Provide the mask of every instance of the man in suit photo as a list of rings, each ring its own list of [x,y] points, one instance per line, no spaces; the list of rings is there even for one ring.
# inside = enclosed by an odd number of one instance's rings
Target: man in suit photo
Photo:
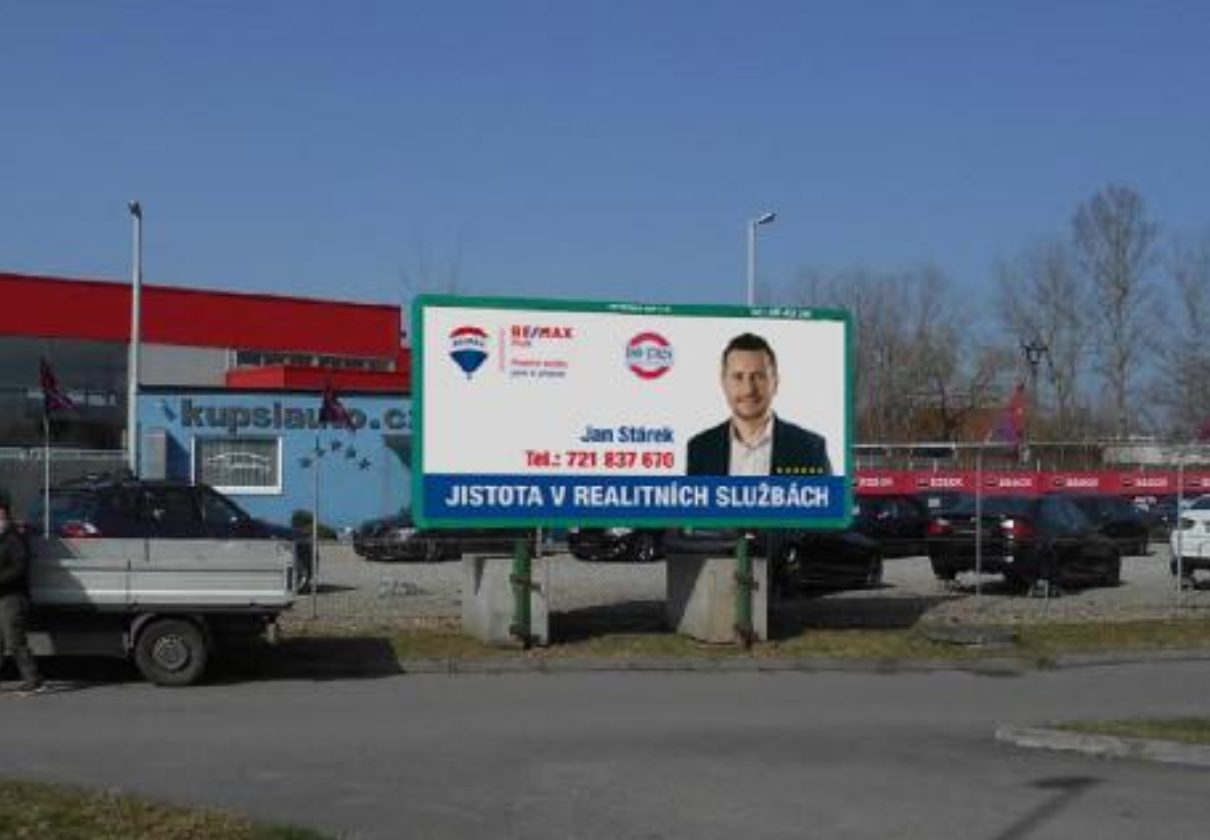
[[[771,409],[778,387],[777,359],[773,349],[763,337],[749,332],[733,337],[722,354],[721,385],[732,415],[727,420],[694,436],[688,443],[687,475],[778,476],[824,476],[832,474],[825,438],[780,418]]]

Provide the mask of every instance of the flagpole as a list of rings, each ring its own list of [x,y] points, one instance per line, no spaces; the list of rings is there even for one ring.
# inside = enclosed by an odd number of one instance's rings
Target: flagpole
[[[320,494],[320,481],[319,477],[321,456],[319,431],[317,429],[315,437],[315,446],[313,456],[313,501],[311,534],[312,544],[312,563],[310,584],[312,613],[312,619],[317,618],[317,591],[319,572],[318,527]]]
[[[128,351],[127,404],[127,438],[128,466],[133,476],[138,477],[140,473],[138,418],[138,395],[141,372],[141,308],[143,263],[143,216],[140,203],[134,200],[127,205],[133,222],[133,251],[131,289],[130,342]]]
[[[51,536],[50,529],[50,459],[51,455],[50,442],[50,430],[49,415],[44,405],[42,419],[44,444],[43,461],[44,472],[43,479],[43,538],[49,540]]]

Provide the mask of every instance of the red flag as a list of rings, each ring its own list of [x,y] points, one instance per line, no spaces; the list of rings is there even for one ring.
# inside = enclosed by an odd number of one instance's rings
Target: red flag
[[[59,388],[56,376],[45,358],[40,358],[40,383],[43,394],[44,412],[48,415],[56,411],[73,409],[78,406]]]
[[[1027,402],[1026,388],[1024,383],[1019,383],[1016,387],[1013,394],[994,428],[989,436],[989,440],[1014,445],[1020,445],[1024,438]]]
[[[320,422],[334,427],[354,430],[352,416],[346,407],[341,402],[332,386],[328,382],[323,393],[322,402],[318,418]]]
[[[1201,443],[1210,442],[1210,418],[1207,418],[1198,430],[1197,435],[1197,441]]]

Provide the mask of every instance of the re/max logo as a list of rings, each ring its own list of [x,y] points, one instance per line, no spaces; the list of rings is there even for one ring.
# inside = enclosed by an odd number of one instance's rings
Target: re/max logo
[[[561,339],[568,340],[573,338],[573,328],[568,326],[511,325],[511,337],[516,340],[553,339]]]

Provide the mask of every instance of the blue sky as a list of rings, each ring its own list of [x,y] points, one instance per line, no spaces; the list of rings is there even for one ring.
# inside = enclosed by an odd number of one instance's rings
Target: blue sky
[[[23,2],[0,0],[0,270],[120,279],[130,274],[129,198],[145,206],[147,282],[395,303],[427,284],[440,287],[457,262],[460,292],[663,302],[739,303],[744,295],[746,220],[772,208],[780,219],[761,233],[761,283],[784,286],[803,268],[896,270],[932,264],[972,291],[988,287],[995,261],[1065,229],[1076,205],[1111,181],[1137,188],[1167,232],[1196,234],[1210,229],[1210,6],[1203,2],[716,2],[708,0],[609,2],[309,2]]]

